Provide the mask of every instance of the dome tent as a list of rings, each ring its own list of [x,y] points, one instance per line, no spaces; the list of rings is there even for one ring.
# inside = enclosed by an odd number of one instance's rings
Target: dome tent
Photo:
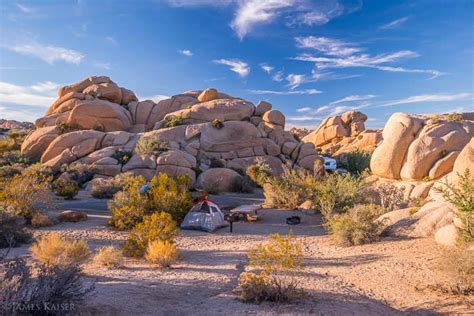
[[[200,230],[208,232],[212,232],[220,228],[228,225],[224,219],[224,215],[223,213],[216,204],[208,200],[203,200],[196,203],[191,209],[185,217],[180,227],[183,229],[187,229]]]

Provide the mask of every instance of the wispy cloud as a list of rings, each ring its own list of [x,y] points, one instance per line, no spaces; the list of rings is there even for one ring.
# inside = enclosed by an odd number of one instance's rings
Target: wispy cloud
[[[370,95],[351,95],[337,100],[330,103],[332,105],[340,103],[351,102],[358,101],[362,101],[372,99],[376,97],[377,96],[373,95],[369,94]]]
[[[283,76],[283,72],[281,71],[276,72],[272,77],[272,80],[278,82],[280,82],[284,80]]]
[[[286,79],[288,82],[288,86],[291,88],[289,89],[294,89],[300,85],[305,82],[305,75],[301,74],[290,74],[288,75],[287,75]]]
[[[385,30],[394,29],[399,27],[403,25],[409,18],[408,15],[407,17],[403,17],[390,22],[379,27],[379,29]]]
[[[21,44],[12,46],[7,48],[18,53],[35,57],[39,58],[44,61],[51,65],[58,61],[63,61],[67,63],[75,64],[77,65],[81,63],[86,56],[80,52],[71,49],[67,49],[62,47],[42,44],[35,42],[31,43]]]
[[[260,66],[260,68],[264,71],[269,74],[270,74],[274,69],[275,68],[265,63],[261,63]]]
[[[40,117],[44,114],[44,109],[36,108],[19,109],[18,106],[4,106],[0,105],[0,117],[4,119],[8,119],[22,121],[27,121],[31,122]]]
[[[295,40],[298,48],[309,49],[313,49],[321,52],[328,55],[341,56],[347,56],[362,51],[363,49],[355,46],[352,44],[348,43],[335,39],[324,37],[319,37],[310,36],[306,37],[296,37]]]
[[[192,57],[193,55],[193,54],[190,50],[186,49],[182,50],[178,50],[178,54],[179,53],[184,56],[188,57]]]
[[[105,62],[95,61],[94,63],[93,61],[93,66],[100,69],[109,70],[111,69],[111,64],[109,62]]]
[[[247,76],[250,72],[250,68],[247,63],[237,59],[221,59],[217,60],[214,60],[213,63],[229,66],[231,71],[237,73],[242,77],[243,77]]]
[[[164,100],[170,98],[169,96],[157,94],[158,95],[146,96],[139,96],[137,97],[140,101],[151,100],[156,103],[157,103],[162,100]]]
[[[16,5],[19,10],[24,13],[31,14],[29,13],[34,13],[35,10],[32,7],[17,3]]]
[[[312,115],[302,115],[300,116],[291,116],[287,117],[287,120],[290,121],[319,121],[324,119],[324,117]]]
[[[249,90],[250,93],[255,94],[265,94],[284,95],[304,95],[306,94],[310,95],[322,93],[322,91],[314,89],[307,89],[305,90],[295,90],[285,91],[265,90]]]
[[[36,107],[49,107],[56,99],[56,94],[57,88],[61,85],[48,81],[44,82],[40,82],[30,86],[23,86],[5,82],[0,82],[0,103],[10,103],[20,105],[24,105]]]
[[[312,108],[308,107],[301,107],[303,108],[298,108],[296,111],[300,113],[307,112],[311,111]]]
[[[466,100],[473,100],[473,93],[459,93],[457,94],[428,94],[412,96],[406,98],[395,100],[385,102],[380,104],[374,107],[386,107],[396,105],[408,104],[430,102],[448,102]]]
[[[117,44],[118,46],[118,43],[116,39],[111,36],[106,36],[105,39],[107,42],[111,44],[116,46]]]
[[[177,7],[198,6],[226,6],[236,1],[232,0],[165,0],[171,5]]]

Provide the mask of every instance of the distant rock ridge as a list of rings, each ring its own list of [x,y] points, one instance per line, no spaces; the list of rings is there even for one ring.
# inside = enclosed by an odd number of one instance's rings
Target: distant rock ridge
[[[321,159],[317,153],[314,144],[301,142],[285,129],[285,116],[268,102],[262,101],[255,105],[248,101],[230,96],[211,88],[203,91],[190,90],[155,103],[151,100],[139,101],[132,91],[118,86],[107,76],[87,78],[79,82],[60,88],[58,92],[59,97],[50,107],[44,116],[35,121],[37,129],[27,137],[22,146],[22,153],[34,161],[38,161],[58,171],[63,164],[86,163],[92,167],[97,177],[109,177],[127,171],[150,178],[161,171],[173,175],[188,175],[198,184],[221,173],[224,179],[231,179],[234,183],[238,177],[223,176],[231,174],[227,169],[231,169],[243,175],[248,165],[254,162],[258,157],[268,163],[275,174],[283,173],[283,165],[313,170],[314,162]],[[161,142],[166,150],[160,153],[140,155],[134,152],[137,143],[145,138],[150,138]],[[124,153],[131,155],[127,161],[120,161],[119,156]],[[212,168],[219,168],[210,176],[205,173]],[[221,184],[226,188],[235,186]],[[196,179],[198,173],[201,179]]]
[[[35,125],[33,123],[24,121],[24,122],[13,120],[0,119],[0,129],[34,129],[35,127]]]

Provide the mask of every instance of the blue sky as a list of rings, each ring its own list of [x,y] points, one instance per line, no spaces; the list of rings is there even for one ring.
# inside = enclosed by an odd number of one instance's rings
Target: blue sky
[[[0,118],[31,120],[41,116],[55,99],[57,88],[91,75],[107,75],[120,85],[132,89],[141,99],[175,95],[185,90],[211,87],[252,101],[267,100],[286,114],[288,126],[303,126],[315,128],[322,118],[348,110],[361,110],[369,115],[368,127],[382,127],[392,112],[429,113],[473,111],[474,71],[474,0],[357,1],[328,0],[324,1],[296,0],[137,0],[13,1],[3,0],[0,4]]]

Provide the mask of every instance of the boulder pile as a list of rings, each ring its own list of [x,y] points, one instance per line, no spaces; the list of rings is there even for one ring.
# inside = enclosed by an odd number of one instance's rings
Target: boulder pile
[[[474,136],[474,113],[443,115],[410,115],[403,113],[394,113],[387,122],[383,130],[383,141],[375,150],[371,159],[371,169],[374,174],[382,178],[409,180],[431,180],[440,178],[452,171],[456,160],[462,150]]]
[[[364,113],[356,111],[350,111],[342,114],[324,119],[316,130],[303,137],[303,141],[312,143],[325,154],[333,156],[338,156],[348,152],[359,150],[372,152],[382,140],[382,133],[378,130],[366,130],[364,122],[368,119]]]
[[[301,167],[313,171],[314,161],[320,159],[313,144],[299,141],[289,132],[285,131],[285,116],[268,102],[262,101],[255,105],[248,101],[209,89],[202,91],[187,91],[156,103],[150,100],[139,101],[132,91],[120,87],[109,78],[102,76],[87,78],[79,82],[59,89],[59,97],[50,107],[44,116],[35,122],[37,129],[22,143],[22,153],[33,161],[38,161],[58,171],[63,164],[83,163],[90,165],[97,177],[110,177],[126,171],[150,178],[157,173],[165,172],[171,175],[188,175],[198,184],[203,186],[207,178],[226,189],[238,187],[235,183],[239,179],[232,170],[241,174],[259,157],[268,163],[274,173],[282,173],[284,163],[296,168]],[[161,148],[153,152],[137,151],[137,146],[144,147],[148,141]]]

